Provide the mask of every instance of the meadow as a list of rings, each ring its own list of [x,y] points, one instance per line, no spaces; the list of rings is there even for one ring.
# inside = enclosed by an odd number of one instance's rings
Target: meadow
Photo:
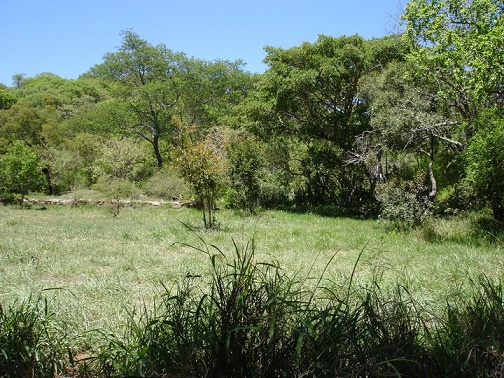
[[[217,215],[219,228],[213,231],[204,231],[201,226],[201,214],[196,209],[143,206],[125,207],[114,217],[108,207],[80,206],[34,206],[29,209],[0,206],[0,304],[5,308],[42,293],[55,315],[69,327],[68,333],[81,335],[95,331],[120,333],[134,314],[148,308],[167,291],[175,294],[186,277],[201,286],[209,285],[216,273],[206,252],[231,256],[235,250],[249,250],[253,243],[254,261],[269,263],[281,268],[282,274],[288,277],[298,277],[309,293],[311,285],[320,286],[320,278],[337,288],[358,287],[377,285],[384,290],[400,286],[419,310],[428,314],[445,308],[447,302],[465,296],[468,289],[482,274],[494,282],[503,279],[503,240],[489,231],[478,229],[478,216],[466,215],[449,219],[433,219],[422,228],[407,232],[398,232],[391,225],[374,220],[331,217],[309,213],[296,213],[285,211],[264,211],[255,216],[240,216],[229,210],[220,210]]]

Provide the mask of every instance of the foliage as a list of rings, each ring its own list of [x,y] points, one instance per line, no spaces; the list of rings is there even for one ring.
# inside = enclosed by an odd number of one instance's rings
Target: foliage
[[[118,52],[105,54],[103,63],[92,68],[90,75],[102,79],[107,83],[113,97],[121,100],[122,106],[116,118],[116,127],[129,134],[138,136],[151,144],[158,167],[162,167],[164,158],[160,146],[160,138],[170,136],[172,111],[180,96],[176,74],[178,67],[186,58],[181,54],[175,54],[163,45],[153,46],[132,31],[122,31],[123,40]]]
[[[221,60],[211,62],[194,59],[185,59],[181,64],[178,71],[180,96],[175,108],[175,114],[180,123],[193,126],[193,138],[200,140],[204,139],[206,133],[214,127],[219,127],[236,124],[234,107],[241,103],[252,89],[252,77],[247,73],[243,72],[244,63],[240,61],[233,62]]]
[[[498,376],[502,374],[504,366],[502,354],[504,347],[503,331],[504,297],[502,282],[495,282],[481,275],[476,281],[471,281],[472,295],[467,298],[459,298],[448,303],[444,316],[438,319],[438,326],[427,334],[432,347],[432,365],[431,376],[455,376],[459,377],[492,376]]]
[[[252,137],[245,135],[238,135],[227,145],[227,157],[229,168],[229,188],[227,193],[229,205],[234,208],[244,210],[248,210],[250,214],[254,214],[261,197],[261,181],[263,181],[265,164],[260,143]]]
[[[377,186],[376,195],[381,207],[380,218],[387,219],[393,221],[397,228],[404,229],[414,225],[419,225],[423,220],[429,207],[428,190],[424,184],[424,177],[421,173],[412,180],[394,179]]]
[[[33,146],[42,144],[43,138],[43,126],[47,120],[47,115],[39,109],[33,108],[21,103],[16,103],[7,110],[0,112],[0,153],[5,151],[10,144],[17,140],[21,140],[30,146]]]
[[[300,162],[300,170],[292,172],[305,178],[305,188],[301,188],[298,198],[303,202],[310,205],[338,203],[341,207],[350,207],[362,200],[361,195],[366,192],[360,167],[345,164],[347,152],[351,150],[356,136],[369,129],[369,125],[365,107],[358,97],[358,83],[360,78],[367,73],[383,67],[389,62],[403,57],[403,47],[398,38],[391,37],[378,40],[366,41],[359,36],[339,37],[320,36],[315,43],[304,43],[300,46],[285,50],[280,48],[266,47],[267,55],[265,62],[270,66],[257,85],[257,92],[249,101],[246,110],[251,118],[256,121],[249,126],[250,131],[268,140],[273,136],[290,137],[294,143],[303,145],[304,156],[293,155],[292,159]]]
[[[13,92],[8,90],[8,88],[7,88],[1,84],[0,85],[0,110],[6,110],[10,108],[11,106],[17,102],[17,99]]]
[[[475,188],[477,194],[489,202],[493,213],[494,219],[499,222],[504,222],[504,151],[502,142],[504,139],[504,120],[500,119],[494,119],[487,122],[481,129],[471,140],[465,155],[467,163],[467,182]]]
[[[122,203],[122,201],[133,198],[140,193],[140,189],[135,186],[132,182],[122,178],[102,176],[98,180],[91,188],[104,194],[109,199],[112,201],[112,213],[115,218],[119,214]]]
[[[197,202],[203,213],[203,221],[205,229],[211,229],[216,227],[215,211],[217,207],[217,200],[224,183],[226,170],[224,158],[218,154],[216,150],[212,148],[211,139],[206,141],[193,144],[189,144],[178,151],[177,166],[181,176],[192,188],[196,197]]]
[[[19,89],[18,94],[22,103],[33,108],[46,108],[57,109],[63,119],[69,119],[74,111],[85,104],[96,103],[104,99],[103,94],[96,82],[85,79],[73,80],[65,79],[51,73],[43,73],[32,77],[23,79],[21,88]]]
[[[387,165],[403,164],[408,154],[415,156],[417,161],[423,163],[422,169],[427,171],[430,182],[428,201],[433,203],[438,191],[438,166],[437,161],[442,155],[445,165],[454,164],[463,147],[462,143],[457,140],[457,121],[450,121],[449,114],[444,114],[434,95],[427,84],[419,80],[411,81],[408,76],[412,69],[410,63],[399,62],[391,64],[381,72],[368,75],[361,80],[360,86],[363,99],[369,107],[371,118],[370,123],[373,129],[364,133],[358,137],[349,162],[365,165],[372,188],[391,179],[392,174],[397,173],[383,168],[382,158],[387,155]],[[452,181],[457,179],[456,174],[451,174]],[[450,183],[450,178],[446,177],[445,182]],[[398,157],[403,162],[397,161]]]
[[[406,25],[406,37],[413,47],[409,56],[415,67],[417,78],[425,78],[432,82],[440,98],[444,98],[465,120],[474,121],[479,113],[481,105],[490,106],[502,100],[502,83],[504,79],[504,66],[500,57],[504,54],[501,38],[504,32],[502,0],[476,0],[472,1],[450,0],[414,0],[407,3],[405,15]],[[471,135],[470,130],[466,130],[467,136]]]
[[[51,146],[40,151],[40,158],[45,168],[48,184],[49,194],[59,194],[88,187],[96,182],[97,178],[95,163],[100,159],[102,148],[102,139],[95,135],[86,133],[78,133],[71,139],[65,140],[60,146]]]
[[[10,146],[5,154],[0,157],[0,195],[5,199],[16,198],[22,204],[25,197],[29,192],[41,189],[44,182],[41,168],[36,155],[23,141],[16,141]]]
[[[101,146],[101,150],[93,164],[93,172],[98,177],[103,176],[116,179],[124,179],[133,182],[141,182],[147,180],[155,170],[155,163],[151,157],[150,159],[144,145],[132,139],[126,138],[110,138]]]
[[[165,167],[161,170],[159,170],[150,177],[142,188],[144,193],[148,196],[170,200],[181,200],[188,190],[185,183],[173,167]]]

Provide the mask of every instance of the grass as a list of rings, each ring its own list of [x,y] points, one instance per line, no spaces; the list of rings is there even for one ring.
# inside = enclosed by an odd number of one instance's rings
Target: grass
[[[208,263],[202,254],[186,245],[199,245],[198,231],[190,231],[185,223],[198,230],[201,216],[196,210],[149,207],[124,208],[115,219],[105,208],[49,206],[47,210],[20,210],[9,207],[0,207],[0,303],[10,303],[47,288],[63,288],[52,294],[60,312],[84,330],[107,326],[114,328],[121,323],[125,308],[141,304],[161,288],[161,282],[169,286],[188,273],[205,275],[208,271]],[[208,233],[199,232],[209,244],[219,245],[222,250],[233,250],[233,240],[240,244],[255,239],[258,259],[265,261],[278,261],[284,270],[292,274],[310,270],[313,277],[318,277],[325,268],[327,279],[340,280],[348,278],[361,250],[364,252],[354,277],[357,282],[367,282],[373,277],[379,277],[383,285],[401,283],[419,302],[436,302],[442,305],[447,295],[455,295],[467,279],[484,273],[493,278],[500,278],[503,271],[502,244],[477,243],[469,237],[448,238],[443,242],[426,240],[421,231],[406,234],[390,231],[375,221],[324,217],[311,214],[295,214],[277,211],[266,211],[255,217],[239,217],[230,211],[221,211],[218,215],[221,230]],[[458,233],[468,233],[459,220],[451,226]],[[446,234],[450,225],[444,220],[439,225],[440,232]],[[335,254],[333,261],[326,269],[326,264]]]
[[[230,211],[219,211],[219,231],[202,232],[200,213],[194,210],[139,206],[122,209],[116,218],[106,208],[49,206],[44,210],[0,207],[0,302],[5,320],[1,322],[15,332],[25,332],[15,327],[21,317],[38,320],[31,315],[43,313],[50,322],[34,322],[30,332],[36,335],[57,335],[46,339],[36,336],[55,351],[69,350],[48,358],[49,364],[28,364],[27,369],[59,369],[77,353],[98,349],[93,367],[103,375],[164,373],[209,376],[221,374],[236,375],[254,371],[257,376],[275,376],[285,371],[293,375],[324,376],[339,371],[341,375],[390,374],[398,368],[409,373],[430,357],[424,355],[425,345],[417,343],[422,333],[433,350],[439,349],[431,365],[439,367],[439,374],[479,371],[480,361],[491,371],[501,362],[499,332],[484,334],[485,340],[476,340],[479,326],[495,328],[501,318],[488,317],[502,312],[502,288],[491,283],[502,281],[502,240],[494,229],[489,239],[482,228],[474,229],[480,218],[441,219],[409,234],[396,232],[375,221],[325,217],[312,214],[266,211],[255,217],[239,217]],[[52,331],[55,324],[64,324],[64,339],[74,340],[72,346],[65,346],[61,335]],[[468,368],[463,355],[469,352],[478,357],[474,366]],[[477,285],[473,281],[484,273],[487,280]],[[448,344],[453,346],[451,355],[441,353]],[[36,343],[24,349],[42,350]],[[465,299],[473,295],[475,286],[478,290],[472,302]],[[451,370],[440,371],[454,361]],[[418,359],[413,366],[408,362],[410,358]],[[16,347],[5,346],[8,353]],[[334,364],[336,354],[340,365]]]

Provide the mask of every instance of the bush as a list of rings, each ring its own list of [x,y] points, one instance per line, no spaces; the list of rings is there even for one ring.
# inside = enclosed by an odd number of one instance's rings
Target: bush
[[[188,189],[182,178],[179,177],[177,173],[170,168],[164,168],[156,172],[146,183],[143,188],[145,195],[170,200],[174,200],[181,199]]]
[[[423,174],[420,174],[412,180],[393,179],[385,183],[377,185],[376,192],[376,196],[381,206],[380,218],[391,220],[398,229],[405,229],[421,223],[430,204],[427,197],[428,189],[423,182]]]

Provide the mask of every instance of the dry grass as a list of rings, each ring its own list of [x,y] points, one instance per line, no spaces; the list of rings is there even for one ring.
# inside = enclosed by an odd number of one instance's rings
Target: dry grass
[[[0,207],[0,303],[11,303],[44,289],[59,288],[48,292],[59,315],[73,324],[80,331],[105,327],[118,328],[124,320],[125,310],[149,301],[162,289],[161,282],[169,288],[187,273],[202,275],[204,280],[210,269],[207,257],[187,245],[199,246],[199,237],[225,251],[233,250],[233,239],[240,245],[254,239],[256,243],[256,258],[261,261],[276,261],[289,274],[300,273],[318,278],[334,255],[325,277],[342,283],[348,278],[360,252],[364,252],[357,268],[355,279],[363,284],[376,277],[384,285],[402,283],[419,302],[438,302],[442,306],[447,295],[455,295],[469,278],[484,273],[493,278],[503,278],[502,244],[473,243],[471,238],[454,238],[441,242],[427,241],[420,231],[406,234],[389,231],[375,221],[323,217],[312,214],[295,214],[277,211],[266,211],[255,217],[238,217],[232,211],[223,210],[217,215],[221,230],[207,233],[199,228],[201,215],[196,210],[146,207],[124,208],[115,219],[106,208],[49,206],[47,210],[21,210],[9,207]],[[458,220],[452,224],[440,223],[440,232],[447,234],[450,227],[457,232],[466,232],[467,227]]]

